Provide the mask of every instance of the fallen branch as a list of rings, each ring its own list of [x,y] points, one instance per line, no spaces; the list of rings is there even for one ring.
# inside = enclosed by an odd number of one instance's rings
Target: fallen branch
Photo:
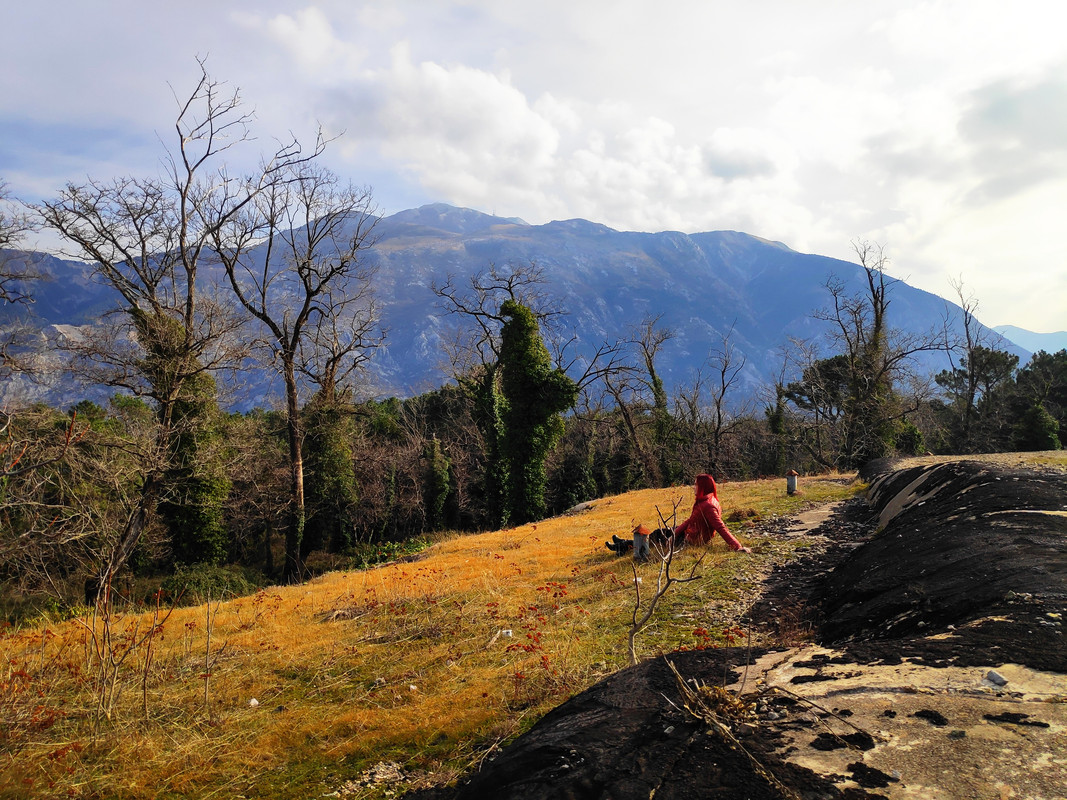
[[[777,779],[769,769],[742,745],[731,729],[729,723],[741,723],[753,718],[753,704],[745,702],[743,698],[722,687],[709,687],[703,684],[690,686],[671,662],[667,661],[668,666],[674,675],[681,695],[683,708],[692,716],[709,726],[709,733],[716,736],[747,757],[756,772],[790,800],[802,800],[800,795]]]
[[[775,686],[770,688],[771,691],[783,693],[821,712],[826,715],[831,716],[857,732],[870,736],[880,741],[887,741],[882,737],[874,736],[864,729],[859,727],[840,715],[796,693],[781,687]],[[841,737],[829,727],[822,718],[818,718],[832,736],[843,744],[853,749],[861,749]]]

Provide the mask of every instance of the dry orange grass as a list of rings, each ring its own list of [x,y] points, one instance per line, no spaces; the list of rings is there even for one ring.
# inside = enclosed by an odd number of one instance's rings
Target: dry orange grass
[[[427,550],[419,559],[363,571],[331,573],[301,586],[271,588],[254,596],[172,612],[146,664],[144,647],[131,654],[119,675],[121,691],[110,723],[91,724],[96,694],[84,620],[9,634],[0,639],[0,715],[14,723],[0,737],[0,794],[13,797],[307,797],[331,791],[372,763],[396,759],[408,769],[449,774],[474,764],[496,744],[527,727],[547,709],[627,663],[626,638],[635,599],[631,559],[617,558],[602,546],[613,533],[625,537],[636,522],[658,525],[657,506],[667,517],[689,513],[690,487],[635,492],[598,501],[582,513],[497,532],[451,538]],[[788,556],[788,547],[749,536],[743,522],[731,529],[756,552],[748,557],[730,553],[718,539],[701,567],[702,580],[675,588],[637,644],[644,655],[709,643],[708,632],[731,625],[730,607],[742,602],[769,563]],[[803,494],[787,498],[783,479],[721,485],[725,509],[750,509],[763,518],[853,493],[846,477],[804,481]],[[150,615],[117,618],[114,629],[149,629]],[[643,582],[655,584],[657,566],[640,565]],[[690,549],[677,557],[679,573],[696,557]]]

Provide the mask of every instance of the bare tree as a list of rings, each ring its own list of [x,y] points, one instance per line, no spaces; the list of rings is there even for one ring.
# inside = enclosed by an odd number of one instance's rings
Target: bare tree
[[[251,115],[243,110],[240,96],[212,78],[200,60],[200,75],[191,93],[180,99],[174,127],[175,149],[166,151],[164,175],[157,178],[120,178],[108,183],[91,180],[79,185],[68,184],[57,199],[36,208],[44,224],[57,231],[74,247],[69,256],[90,259],[97,277],[112,287],[119,297],[118,314],[98,330],[71,345],[84,376],[152,400],[158,420],[155,447],[143,464],[141,502],[128,520],[121,537],[103,559],[100,584],[105,586],[123,566],[137,543],[165,487],[163,479],[182,425],[195,423],[187,418],[179,426],[175,408],[192,385],[203,391],[201,376],[235,363],[245,352],[235,333],[240,321],[223,298],[206,291],[202,271],[212,255],[210,248],[219,233],[238,217],[282,171],[316,156],[321,147],[306,155],[295,141],[281,146],[252,178],[230,177],[223,161],[230,149],[248,141]]]
[[[15,250],[35,227],[34,221],[23,206],[11,195],[8,185],[0,179],[0,327],[0,378],[5,378],[17,373],[30,374],[34,372],[31,343],[35,337],[32,327],[26,324],[24,310],[34,302],[28,284],[43,277],[31,264],[25,253],[20,254]]]
[[[642,369],[626,363],[616,363],[615,368],[604,372],[601,378],[606,392],[612,398],[645,476],[645,483],[650,486],[660,485],[677,477],[671,463],[671,453],[668,443],[674,428],[668,407],[667,395],[656,365],[656,360],[664,344],[676,337],[672,329],[659,326],[663,315],[645,317],[639,325],[634,326],[624,344],[631,349]]]
[[[32,303],[32,298],[25,285],[26,281],[39,277],[36,272],[19,260],[9,251],[19,246],[27,234],[34,230],[34,220],[17,202],[12,196],[8,184],[0,179],[0,303],[8,304],[19,303]]]
[[[363,375],[367,363],[377,349],[384,346],[387,332],[379,326],[380,313],[371,292],[371,273],[368,269],[355,284],[327,288],[323,293],[321,306],[326,309],[333,309],[335,313],[317,315],[314,319],[307,337],[300,342],[298,370],[316,389],[321,396],[331,402],[336,399],[338,391]]]
[[[990,338],[977,319],[978,301],[965,291],[962,279],[955,279],[951,284],[958,298],[962,314],[962,331],[951,337],[946,323],[946,346],[950,362],[950,369],[940,373],[934,378],[947,395],[949,408],[953,417],[949,425],[954,449],[958,452],[981,452],[996,446],[997,412],[995,398],[996,390],[1010,381],[1018,361],[1017,357],[991,346]]]
[[[459,315],[470,325],[459,330],[456,337],[445,345],[453,377],[461,382],[479,370],[495,368],[499,360],[500,342],[500,330],[505,322],[499,308],[505,300],[511,300],[521,304],[530,310],[541,325],[550,325],[552,320],[563,313],[560,309],[551,307],[551,300],[543,288],[546,282],[542,268],[535,263],[501,266],[490,263],[486,271],[471,276],[466,287],[458,286],[454,275],[448,275],[443,283],[435,283],[430,287],[448,313]]]
[[[638,348],[647,376],[646,385],[652,396],[652,405],[654,409],[665,412],[667,408],[667,396],[662,379],[659,375],[656,366],[656,359],[664,344],[676,337],[675,330],[660,326],[662,314],[652,317],[646,316],[630,341]]]
[[[276,574],[272,541],[275,535],[284,534],[288,507],[287,497],[289,482],[288,460],[277,443],[277,432],[281,424],[272,413],[257,411],[249,414],[229,416],[226,420],[232,490],[227,500],[227,521],[231,538],[231,551],[239,563],[262,563],[265,575]]]
[[[98,566],[100,554],[110,552],[139,505],[139,487],[145,447],[151,447],[153,432],[150,414],[126,414],[116,408],[103,425],[104,411],[96,407],[97,419],[84,402],[70,416],[44,408],[26,409],[15,418],[6,418],[2,447],[4,492],[0,506],[0,560],[6,573],[28,594],[42,591],[70,605],[82,602],[84,586],[91,585],[93,595],[99,587],[98,579],[85,582],[85,576]]]
[[[644,486],[658,486],[662,481],[662,474],[654,445],[650,447],[644,432],[646,421],[636,383],[628,378],[632,377],[631,373],[621,372],[604,376],[605,390],[612,399],[623,423],[627,436],[644,474]]]
[[[907,334],[889,327],[887,315],[891,303],[890,288],[895,281],[886,274],[887,258],[883,246],[857,240],[852,245],[863,271],[864,291],[851,295],[842,280],[832,277],[826,284],[831,297],[831,308],[814,313],[815,317],[829,323],[831,345],[842,361],[830,371],[841,378],[840,384],[843,391],[840,446],[837,458],[842,466],[855,466],[870,458],[884,455],[892,442],[894,425],[918,408],[922,398],[914,395],[906,396],[898,391],[909,371],[913,359],[920,352],[945,349],[944,337],[941,331]],[[826,367],[830,361],[817,363]]]
[[[705,549],[690,566],[688,573],[680,577],[671,574],[671,568],[677,551],[673,537],[663,546],[656,546],[655,551],[659,561],[659,566],[655,589],[650,592],[647,598],[642,598],[641,581],[637,574],[636,560],[630,564],[633,573],[634,605],[631,616],[631,624],[627,634],[627,646],[631,666],[638,664],[636,645],[637,635],[646,627],[652,618],[659,602],[675,584],[693,582],[703,577],[697,572],[709,552]],[[666,517],[657,505],[657,513],[661,528],[673,529],[680,499],[675,499],[670,516]]]
[[[300,414],[303,375],[330,392],[365,361],[368,351],[381,344],[381,336],[373,333],[376,317],[369,293],[374,270],[366,263],[365,252],[372,246],[376,221],[370,189],[342,185],[337,177],[327,170],[307,163],[276,172],[252,205],[212,231],[214,244],[237,302],[260,324],[266,349],[285,386],[290,472],[290,505],[283,576],[286,581],[298,581],[304,573],[300,555],[305,522],[303,432]]]
[[[720,463],[724,442],[738,422],[746,416],[746,409],[731,408],[731,392],[737,383],[747,362],[745,356],[736,349],[732,343],[733,327],[726,333],[721,335],[719,343],[713,348],[706,363],[711,373],[710,390],[710,430],[711,470],[716,473],[720,470]]]

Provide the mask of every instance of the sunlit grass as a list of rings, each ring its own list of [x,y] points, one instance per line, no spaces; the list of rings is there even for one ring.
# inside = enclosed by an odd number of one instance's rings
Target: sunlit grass
[[[616,557],[602,546],[613,533],[625,537],[636,522],[658,526],[658,514],[686,516],[693,498],[690,486],[603,498],[581,513],[481,535],[444,537],[417,559],[360,571],[329,573],[303,586],[279,587],[216,605],[175,609],[155,642],[149,664],[143,650],[131,655],[120,675],[121,691],[111,721],[93,725],[95,692],[84,621],[7,633],[0,641],[0,711],[7,727],[0,737],[0,794],[12,797],[307,797],[320,795],[378,761],[397,760],[408,770],[454,774],[476,763],[488,749],[527,728],[551,707],[628,663],[626,641],[635,599],[631,559]],[[716,538],[699,570],[700,580],[673,588],[637,642],[640,657],[723,642],[769,566],[788,557],[802,541],[760,537],[756,524],[856,492],[849,475],[802,480],[800,495],[786,496],[784,479],[722,484],[719,491],[733,532],[754,550],[752,556],[735,555]],[[690,548],[677,555],[674,568],[679,574],[691,566],[700,549]],[[127,616],[115,622],[118,629],[150,625],[150,616]],[[657,566],[639,565],[642,581],[655,582]]]
[[[999,464],[1008,467],[1025,467],[1052,468],[1058,470],[1067,470],[1067,450],[1052,450],[1048,451],[996,453],[973,456],[925,456],[906,459],[901,465],[906,466],[932,464],[953,461],[964,460],[968,458]]]

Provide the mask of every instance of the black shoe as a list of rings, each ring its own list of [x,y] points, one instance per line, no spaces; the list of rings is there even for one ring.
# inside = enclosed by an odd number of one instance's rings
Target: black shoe
[[[605,542],[605,547],[606,547],[614,552],[618,552],[618,546],[615,544],[610,543],[612,542]]]

